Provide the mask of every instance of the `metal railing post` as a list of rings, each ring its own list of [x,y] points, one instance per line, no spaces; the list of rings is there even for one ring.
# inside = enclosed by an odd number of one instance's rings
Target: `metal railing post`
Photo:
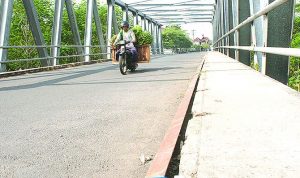
[[[90,53],[91,47],[90,49],[91,44],[92,32],[92,28],[93,10],[94,0],[87,0],[87,4],[86,19],[85,30],[84,47],[84,53],[85,55],[84,60],[85,62],[89,62],[90,60]]]
[[[112,31],[113,15],[113,4],[112,0],[107,0],[108,9],[107,20],[107,58],[110,59],[111,57],[111,47],[109,43],[110,43],[112,35]]]
[[[267,47],[268,45],[267,46],[268,36],[268,24],[269,22],[268,17],[267,15],[263,15],[263,25],[262,23],[263,27],[263,47]],[[265,75],[266,75],[266,61],[267,55],[266,53],[262,53],[262,60],[261,73]]]
[[[0,46],[8,46],[9,40],[10,29],[11,21],[13,10],[13,6],[14,0],[2,0],[0,6]],[[0,62],[5,62],[7,58],[7,49],[0,48]],[[2,63],[0,63],[0,72],[5,72],[6,70],[6,64]]]
[[[53,46],[51,49],[51,56],[53,57],[51,60],[51,65],[56,66],[58,63],[59,65],[59,59],[57,58],[60,54],[61,37],[62,25],[62,18],[64,1],[60,0],[56,0],[55,2],[54,21],[52,31],[52,36],[51,45]]]
[[[256,34],[255,30],[254,21],[251,24],[251,46],[256,47],[257,45]],[[253,0],[249,0],[250,8],[250,16],[253,16],[254,14],[254,7]],[[258,66],[258,61],[257,52],[254,52],[253,60],[254,68],[257,64]]]
[[[232,5],[233,19],[233,25],[235,28],[238,24],[239,20],[238,21],[239,17],[239,13],[238,9],[239,5],[239,1],[237,0],[233,0],[232,3],[233,7]],[[236,31],[235,29],[234,40],[234,44],[235,46],[239,46],[239,29],[237,29]],[[237,48],[235,51],[235,58],[238,62],[239,60],[239,51]]]

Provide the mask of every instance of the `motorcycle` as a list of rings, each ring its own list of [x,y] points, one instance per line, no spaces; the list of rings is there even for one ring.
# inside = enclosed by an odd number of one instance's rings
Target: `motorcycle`
[[[134,72],[136,70],[137,66],[133,61],[133,58],[130,51],[126,48],[126,44],[128,44],[129,43],[124,40],[122,40],[117,44],[120,46],[119,61],[119,66],[121,74],[126,75],[128,70],[131,70],[129,71]]]

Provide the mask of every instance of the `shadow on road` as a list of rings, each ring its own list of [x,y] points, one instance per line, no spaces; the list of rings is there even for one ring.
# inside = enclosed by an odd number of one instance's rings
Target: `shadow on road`
[[[110,66],[104,68],[92,70],[87,70],[76,73],[72,75],[66,76],[60,78],[49,80],[44,81],[31,84],[21,85],[6,87],[4,87],[0,88],[0,92],[3,91],[17,90],[30,89],[46,86],[53,85],[57,83],[69,80],[86,76],[91,75],[109,70],[114,69],[117,67],[115,66]]]

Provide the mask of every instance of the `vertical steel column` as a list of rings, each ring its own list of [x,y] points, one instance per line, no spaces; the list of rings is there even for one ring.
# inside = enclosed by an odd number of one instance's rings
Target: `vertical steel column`
[[[256,47],[257,45],[256,34],[255,30],[254,21],[251,24],[251,46]],[[254,15],[254,7],[253,0],[249,0],[250,8],[250,16]],[[257,52],[252,52],[254,53],[253,58],[253,60],[254,68],[257,64],[258,66],[257,53]]]
[[[268,26],[269,22],[268,17],[269,16],[265,15],[263,17],[263,25],[262,23],[263,29],[263,47],[267,47],[268,45]],[[267,65],[266,63],[267,59],[267,55],[266,53],[262,53],[262,57],[261,72],[262,74],[266,75],[266,71]]]
[[[233,21],[233,25],[235,28],[238,24],[239,20],[238,21],[239,17],[239,12],[238,7],[239,7],[238,3],[239,5],[239,0],[232,0],[232,3],[233,7],[232,5]],[[235,46],[239,46],[239,30],[236,30],[234,36],[234,44]],[[239,51],[237,48],[235,51],[235,58],[238,62],[240,60],[239,58],[240,54],[239,56]]]
[[[159,26],[157,23],[155,28],[156,32],[156,47],[157,51],[156,49],[158,55],[159,53],[160,55],[160,52],[159,45],[160,47],[159,42],[159,29],[158,31]]]
[[[263,36],[264,38],[264,29],[268,30],[266,29],[268,28],[264,28],[263,25],[263,17],[258,17],[260,18],[255,19],[253,23],[254,24],[256,40],[256,46],[259,47],[264,47]],[[262,9],[261,6],[263,3],[263,1],[268,1],[266,0],[252,0],[253,6],[253,12],[254,14],[258,12]],[[263,53],[261,52],[256,52],[258,65],[260,66],[260,70],[263,74],[262,66],[262,63]]]
[[[151,32],[150,32],[153,38],[153,41],[151,45],[151,50],[152,54],[155,54],[154,45],[155,47],[154,42],[154,24],[152,20],[150,23],[150,28]]]
[[[153,29],[153,47],[152,52],[153,54],[157,54],[157,38],[156,29],[156,25],[154,21],[153,23],[153,27],[152,25]]]
[[[216,11],[215,10],[213,17],[213,25],[212,23],[213,27],[213,42],[214,44],[216,40],[217,41],[218,40],[217,36],[216,25],[217,24],[216,19],[217,19],[216,15]],[[214,50],[217,50],[219,49],[215,49],[218,47],[216,46],[214,46]]]
[[[33,0],[23,0],[23,2],[27,16],[30,26],[35,42],[36,45],[41,46],[45,46],[45,42],[41,29],[40,24],[38,20],[38,17],[36,9],[34,5]],[[47,58],[49,57],[46,47],[39,47],[41,48],[37,48],[39,55],[42,58]],[[52,62],[48,59],[46,60],[41,60],[41,64],[44,66],[49,66],[51,63]]]
[[[250,46],[251,44],[251,24],[248,24],[240,28],[240,32],[239,41],[240,46]],[[240,12],[239,17],[239,23],[241,23],[245,20],[250,17],[250,6],[249,1],[241,0],[239,2],[239,8]],[[240,53],[240,58],[239,56],[240,62],[241,62],[249,66],[250,66],[250,51],[241,50]]]
[[[82,45],[81,41],[78,27],[75,12],[74,14],[74,10],[72,0],[65,0],[66,6],[67,11],[70,24],[72,33],[73,34],[74,44],[80,46]],[[84,53],[83,47],[77,47],[77,52],[79,55],[83,55]],[[84,57],[79,57],[81,62],[82,60],[83,62]]]
[[[51,43],[53,47],[51,49],[51,57],[52,55],[53,59],[51,59],[51,65],[56,66],[58,63],[59,65],[59,59],[57,58],[60,54],[61,37],[62,25],[62,18],[64,1],[60,0],[56,0],[55,2],[54,21],[53,21],[54,23],[52,29],[52,38]]]
[[[233,4],[232,0],[228,0],[228,10],[229,24],[229,28],[230,30],[233,29],[233,7],[232,3]],[[234,46],[234,33],[231,33],[229,36],[229,46]],[[229,55],[231,58],[235,58],[235,54],[234,49],[229,49]]]
[[[106,53],[106,44],[104,39],[103,34],[102,28],[101,21],[98,10],[98,5],[96,0],[94,0],[93,13],[96,26],[97,34],[100,45],[101,53]],[[103,59],[105,55],[103,54],[100,55]]]
[[[151,34],[151,20],[148,20],[147,25],[148,23],[148,30]]]
[[[133,12],[134,19],[133,20],[134,26],[138,25],[138,12]]]
[[[145,18],[145,31],[149,31],[148,26],[148,19]]]
[[[160,24],[158,28],[159,38],[159,50],[160,54],[163,54],[163,50],[162,37],[162,29]]]
[[[253,25],[255,38],[253,42],[253,45],[254,43],[256,47],[263,47],[263,17],[259,17],[253,21]],[[263,0],[249,0],[250,4],[250,8],[252,4],[253,11],[253,15],[261,10],[261,5]],[[259,66],[261,72],[262,60],[262,53],[260,52],[255,52],[254,61],[255,59],[254,63]],[[252,32],[253,34],[253,29]]]
[[[122,7],[123,15],[123,21],[128,21],[128,6],[127,5],[124,7]]]
[[[268,14],[269,21],[268,26],[268,38],[267,42],[269,47],[276,47],[289,48],[291,40],[293,23],[294,15],[294,6],[295,0],[288,0],[287,2],[270,12]],[[289,68],[289,56],[283,56],[271,54],[267,54],[266,69],[266,74],[271,77],[283,83],[284,84],[288,84]],[[269,4],[275,1],[273,0],[269,0]]]
[[[113,24],[114,34],[118,34],[119,32],[119,27],[116,16],[115,9],[114,4],[115,6],[114,0],[109,0],[111,1],[113,6],[112,7],[112,24],[113,22],[112,26]]]
[[[220,34],[221,38],[225,33],[224,32],[225,23],[224,25],[224,2],[223,0],[219,0],[220,4],[220,27],[221,28]],[[225,39],[224,37],[221,41],[221,46],[225,46]],[[225,54],[225,50],[226,49],[222,48],[222,53]]]
[[[112,19],[113,13],[113,4],[111,0],[107,0],[108,9],[107,18],[107,59],[110,59],[111,57],[111,48],[109,42],[111,41],[112,33],[112,23],[113,19],[112,21],[113,17]]]
[[[224,0],[224,20],[225,26],[224,30],[225,29],[224,33],[226,34],[229,30],[229,18],[228,14],[229,16],[228,11],[228,0]],[[229,37],[228,35],[225,39],[225,46],[229,46]],[[229,49],[227,48],[225,52],[228,57],[229,55]]]
[[[93,12],[94,0],[87,0],[87,6],[86,19],[85,30],[84,49],[84,55],[85,53],[84,60],[85,62],[89,62],[90,60],[90,53],[91,47],[92,30],[92,26]]]
[[[145,19],[142,15],[141,17],[141,25],[143,32],[145,29]]]
[[[0,9],[0,46],[8,46],[9,42],[10,27],[11,23],[11,19],[13,11],[13,6],[14,0],[1,0]],[[4,49],[0,47],[0,62],[5,62],[7,59],[7,49]],[[0,72],[5,72],[6,70],[6,64],[0,63]]]
[[[221,14],[220,3],[221,5],[220,1],[218,1],[217,12],[218,10],[217,15],[217,25],[218,39],[222,37],[221,22]],[[222,46],[222,40],[218,42],[218,45],[219,47]],[[224,50],[221,48],[219,48],[219,52],[221,52]]]
[[[115,13],[114,8],[114,0],[107,0],[108,9],[107,20],[107,58],[110,59],[111,57],[111,48],[109,43],[111,39],[112,35],[112,26],[114,30],[114,34],[117,34],[119,31],[118,27]]]

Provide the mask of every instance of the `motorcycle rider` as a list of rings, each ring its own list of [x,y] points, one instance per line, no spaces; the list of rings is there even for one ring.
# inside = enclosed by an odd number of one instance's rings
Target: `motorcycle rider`
[[[137,51],[134,45],[135,42],[136,44],[136,38],[134,32],[130,29],[129,28],[129,23],[127,21],[123,21],[121,27],[122,29],[117,36],[117,37],[113,45],[115,46],[120,40],[125,40],[126,42],[126,46],[127,50],[131,53],[132,59],[133,63],[134,62],[136,66],[137,64]],[[116,60],[118,61],[119,56],[120,52],[120,50],[119,49],[116,53]]]

